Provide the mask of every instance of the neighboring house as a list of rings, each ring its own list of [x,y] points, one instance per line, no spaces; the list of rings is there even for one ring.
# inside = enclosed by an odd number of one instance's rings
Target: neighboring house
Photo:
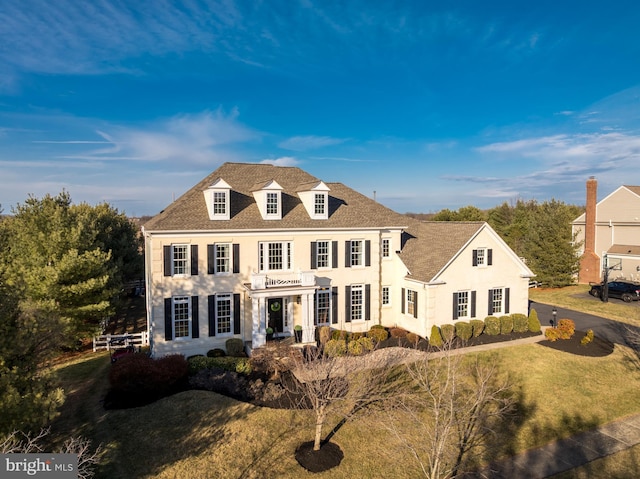
[[[295,325],[303,326],[303,342],[315,342],[315,327],[322,325],[353,331],[367,331],[372,325],[399,326],[428,337],[432,326],[494,315],[528,312],[528,283],[533,274],[486,223],[421,222],[395,212],[339,183],[326,183],[297,168],[257,164],[225,163],[144,225],[147,309],[151,348],[154,357],[177,352],[185,355],[204,354],[212,348],[224,348],[227,338],[242,338],[250,349],[264,345],[268,326],[281,336],[291,336]]]
[[[640,280],[640,186],[622,186],[597,203],[597,182],[592,176],[587,182],[587,197],[586,212],[572,222],[572,230],[577,242],[582,243],[579,283],[600,282],[605,267],[611,268],[609,272],[609,278],[624,278],[632,280]]]

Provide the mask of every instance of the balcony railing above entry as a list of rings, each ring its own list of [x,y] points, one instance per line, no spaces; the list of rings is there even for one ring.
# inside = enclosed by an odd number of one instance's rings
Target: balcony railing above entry
[[[270,274],[254,273],[251,277],[251,286],[252,290],[258,290],[271,288],[302,287],[315,286],[315,274],[312,272],[297,272],[299,273],[281,274]]]

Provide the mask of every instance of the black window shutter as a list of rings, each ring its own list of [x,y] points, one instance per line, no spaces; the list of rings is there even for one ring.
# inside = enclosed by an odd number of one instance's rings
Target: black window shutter
[[[490,267],[492,264],[492,249],[488,249],[487,252],[487,263]]]
[[[198,245],[191,245],[191,275],[198,275]]]
[[[510,288],[505,288],[504,292],[505,298],[505,314],[509,314],[510,298]]]
[[[345,267],[351,267],[351,241],[345,241]]]
[[[172,254],[172,250],[171,246],[163,246],[163,252],[164,272],[164,276],[171,276]]]
[[[459,319],[458,318],[458,293],[453,292],[453,320]]]
[[[345,322],[351,322],[351,286],[346,286],[345,289]]]
[[[493,315],[493,297],[492,292],[494,291],[490,289],[488,292],[488,314],[489,316]]]
[[[401,296],[402,294],[401,301],[401,313],[403,314],[405,313],[405,309],[406,293],[404,288],[402,288],[401,291]]]
[[[414,293],[414,310],[413,317],[416,318],[418,317],[418,293],[416,290]]]
[[[199,323],[198,296],[191,296],[192,306],[191,317],[192,321],[192,338],[199,338]]]
[[[216,316],[215,307],[215,295],[208,295],[208,326],[209,330],[208,334],[211,338],[216,335],[216,321],[215,314]]]
[[[332,287],[332,316],[331,320],[332,324],[337,324],[338,322],[338,287]]]
[[[233,328],[234,329],[233,333],[237,335],[241,333],[241,326],[240,303],[240,294],[236,292],[233,296],[233,319],[234,323]]]
[[[215,274],[215,245],[211,244],[207,244],[207,274]]]
[[[473,251],[472,260],[472,266],[477,266],[478,262],[478,254],[477,250],[474,249]]]
[[[365,284],[365,299],[364,297],[365,303],[365,320],[370,320],[371,318],[371,301],[370,284]]]
[[[476,316],[476,291],[472,291],[471,294],[471,318],[475,318]]]
[[[313,241],[315,242],[311,242],[311,254],[310,265],[310,269],[317,269],[317,242]]]
[[[332,268],[338,268],[338,241],[333,241],[332,244]]]
[[[317,289],[314,295],[313,312],[314,325],[316,325],[318,324],[317,305],[317,298],[319,293]]]
[[[240,244],[236,243],[232,245],[233,256],[232,260],[233,264],[233,273],[238,274],[236,273],[240,273]]]
[[[371,241],[366,239],[365,244],[365,266],[371,266]]]
[[[173,325],[172,316],[173,318],[172,311],[172,298],[164,298],[164,316],[165,336],[165,340],[169,341],[173,339]]]

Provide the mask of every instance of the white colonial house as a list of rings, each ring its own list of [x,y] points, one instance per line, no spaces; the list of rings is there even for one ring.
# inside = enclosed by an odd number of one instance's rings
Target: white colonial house
[[[325,325],[350,331],[366,331],[374,324],[402,327],[428,337],[432,326],[494,315],[528,312],[528,285],[532,272],[485,222],[421,222],[395,212],[339,183],[326,183],[298,168],[256,164],[225,163],[144,225],[148,324],[152,354],[156,357],[172,353],[203,354],[214,348],[224,348],[227,338],[241,338],[249,350],[265,344],[268,327],[278,336],[290,336],[297,325],[302,326],[303,342],[314,343],[316,326]]]

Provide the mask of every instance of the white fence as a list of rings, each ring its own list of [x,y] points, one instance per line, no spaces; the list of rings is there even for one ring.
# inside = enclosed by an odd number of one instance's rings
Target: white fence
[[[102,350],[108,350],[120,348],[126,346],[131,346],[140,347],[149,345],[149,338],[147,330],[139,333],[117,334],[109,334],[97,336],[93,338],[93,351]]]

